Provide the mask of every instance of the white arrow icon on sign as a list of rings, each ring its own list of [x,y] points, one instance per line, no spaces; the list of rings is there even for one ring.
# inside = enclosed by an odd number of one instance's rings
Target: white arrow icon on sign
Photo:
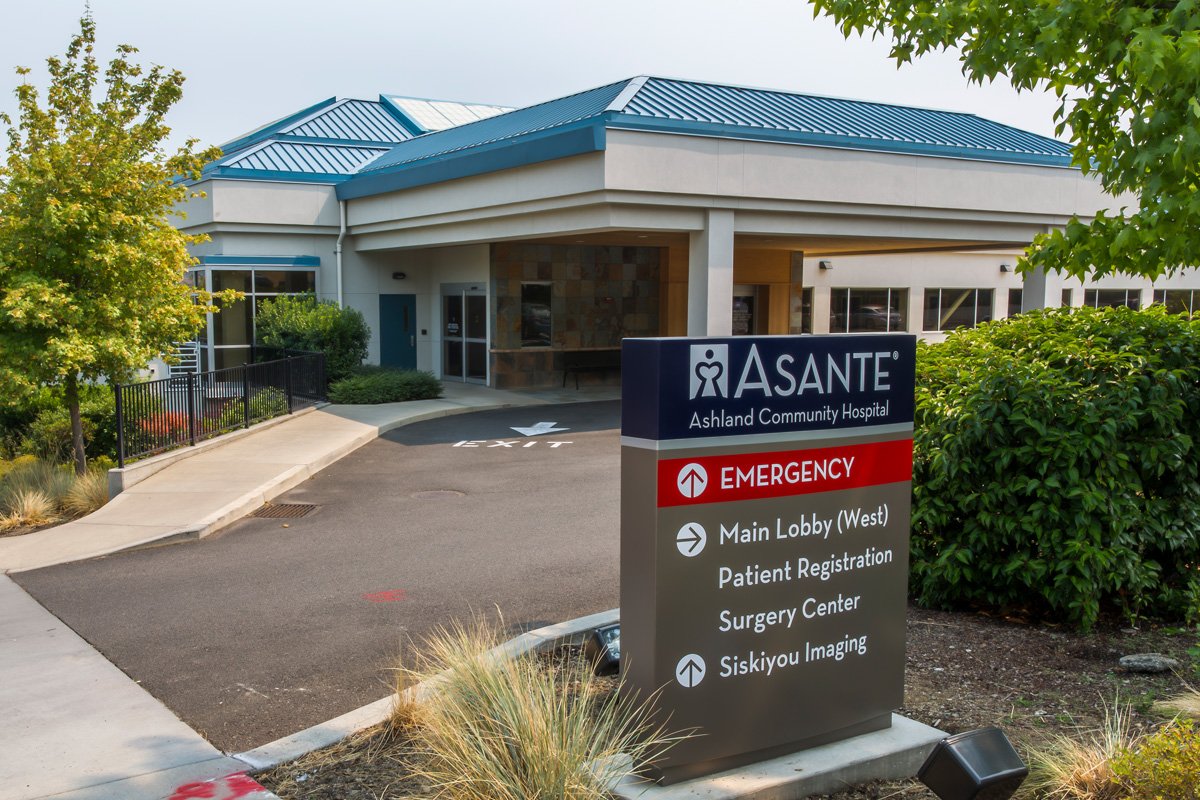
[[[681,554],[687,557],[693,557],[700,554],[705,547],[707,538],[705,529],[699,523],[691,522],[682,526],[677,533],[676,542],[677,548]]]
[[[511,429],[526,436],[533,436],[569,430],[569,428],[565,428],[555,427],[556,422],[547,422],[544,421],[536,423],[533,427],[511,427]]]
[[[680,659],[676,666],[675,677],[678,683],[685,688],[691,688],[697,685],[704,679],[706,672],[706,665],[704,659],[696,654],[689,654]]]
[[[680,470],[677,480],[677,486],[682,495],[690,499],[696,497],[703,493],[707,485],[708,479],[706,470],[698,463],[689,463]]]

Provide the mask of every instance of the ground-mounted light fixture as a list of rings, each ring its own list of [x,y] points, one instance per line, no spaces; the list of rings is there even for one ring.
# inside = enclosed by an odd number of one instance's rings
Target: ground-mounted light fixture
[[[584,654],[595,666],[595,670],[598,675],[615,674],[619,671],[620,661],[620,623],[615,623],[594,629],[588,637],[584,645]]]
[[[1006,263],[1002,263],[999,268],[1001,273],[1007,273],[1012,271],[1012,266]]]
[[[1027,776],[1029,771],[1003,732],[997,727],[988,727],[950,736],[938,743],[918,771],[917,778],[943,800],[1008,800],[1016,791]]]
[[[827,260],[818,260],[818,266],[820,270],[832,270],[833,266],[832,262]]]
[[[402,272],[393,272],[391,277],[395,280],[403,280],[407,278],[406,273]]]

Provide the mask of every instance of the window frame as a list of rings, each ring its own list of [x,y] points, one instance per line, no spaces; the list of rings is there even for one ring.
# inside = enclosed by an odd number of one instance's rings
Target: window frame
[[[995,293],[992,287],[942,287],[937,288],[925,288],[923,294],[922,332],[943,332],[975,328],[982,322],[990,321],[995,318],[994,309]],[[945,292],[959,293],[964,292],[968,293],[972,302],[972,323],[951,328],[944,326],[948,319],[943,317],[943,296]],[[928,309],[929,296],[933,292],[937,293],[936,327],[928,327],[925,315]],[[985,319],[980,319],[980,292],[987,292],[986,315]],[[949,313],[957,313],[957,309]]]

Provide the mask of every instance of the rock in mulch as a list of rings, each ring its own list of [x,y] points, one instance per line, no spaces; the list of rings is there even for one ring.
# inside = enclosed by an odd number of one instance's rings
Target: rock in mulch
[[[1124,669],[1130,672],[1152,674],[1169,672],[1179,668],[1179,662],[1175,659],[1158,653],[1144,653],[1124,656],[1119,659],[1119,665]]]

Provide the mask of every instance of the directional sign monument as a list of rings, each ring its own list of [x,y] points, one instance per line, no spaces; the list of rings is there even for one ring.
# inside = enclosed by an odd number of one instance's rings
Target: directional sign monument
[[[629,687],[644,698],[657,691],[672,730],[693,729],[700,734],[674,747],[650,775],[668,783],[885,728],[903,699],[907,565],[911,480],[915,338],[906,334],[858,336],[626,339],[623,346],[621,596],[622,667]]]

